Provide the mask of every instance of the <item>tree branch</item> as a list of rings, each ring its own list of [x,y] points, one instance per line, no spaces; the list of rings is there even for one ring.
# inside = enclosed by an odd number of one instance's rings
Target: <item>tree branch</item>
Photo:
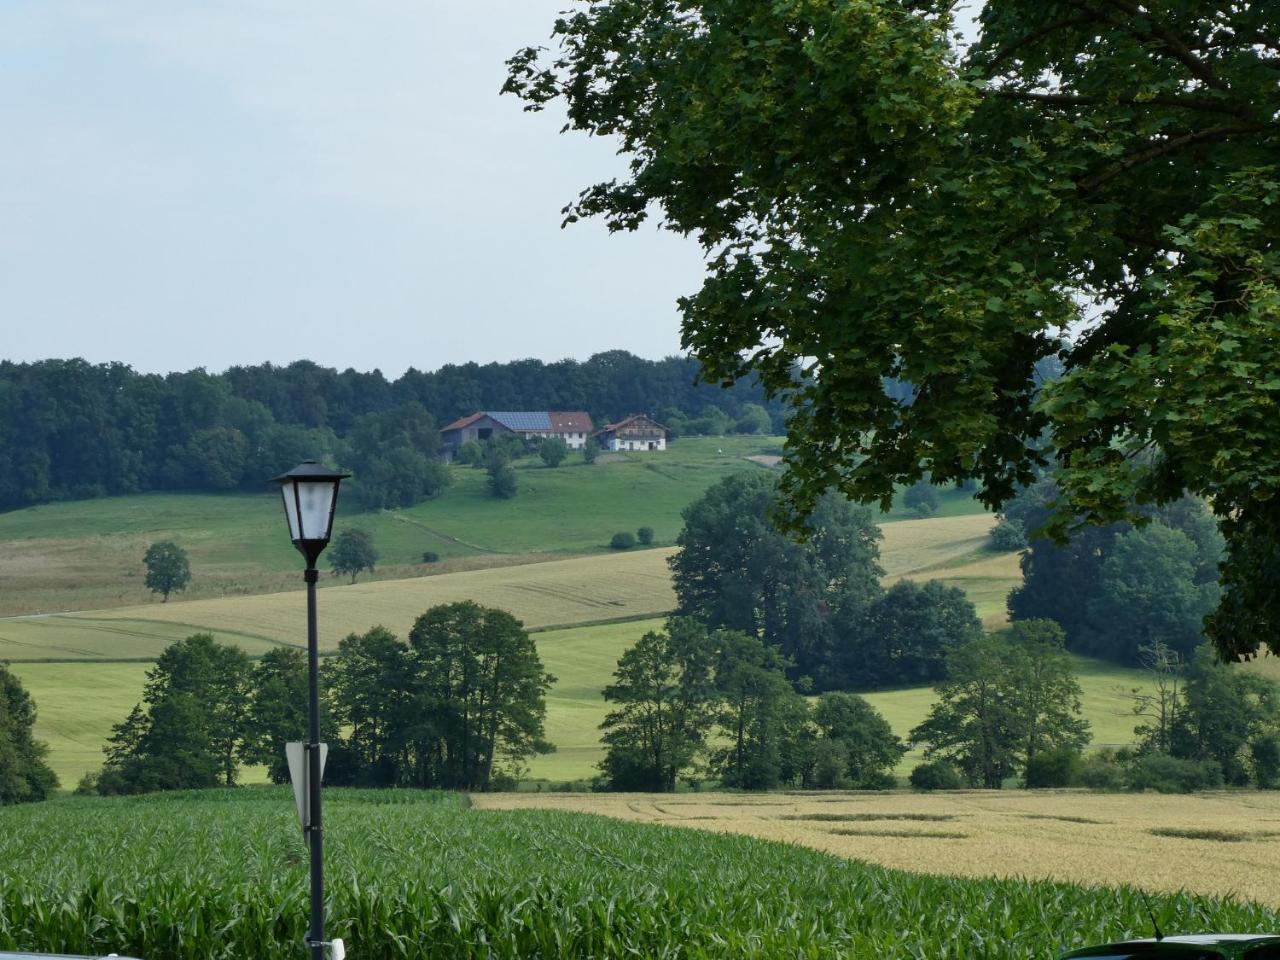
[[[1257,124],[1224,124],[1193,132],[1158,143],[1127,157],[1110,170],[1083,181],[1076,188],[1081,195],[1087,195],[1106,182],[1135,167],[1172,152],[1197,143],[1221,139],[1240,133],[1254,133],[1263,131],[1267,127]]]
[[[1089,14],[1061,20],[1051,23],[1016,40],[994,54],[991,60],[987,65],[984,75],[988,78],[994,75],[998,66],[1022,48],[1058,30],[1078,26],[1086,26],[1094,22],[1098,15]]]
[[[1229,89],[1227,84],[1217,77],[1207,63],[1196,57],[1188,45],[1170,29],[1155,19],[1149,12],[1130,0],[1101,0],[1106,4],[1124,13],[1130,18],[1143,17],[1152,24],[1152,30],[1144,35],[1127,23],[1118,24],[1125,30],[1141,40],[1159,40],[1166,50],[1189,69],[1193,75],[1209,86],[1221,90]],[[1065,0],[1069,5],[1085,11],[1091,8],[1090,0]]]
[[[1150,97],[1140,97],[1133,95],[1114,97],[1091,96],[1011,90],[1006,88],[994,88],[986,91],[1003,98],[1066,107],[1108,105],[1131,105],[1140,106],[1146,104],[1203,111],[1235,116],[1245,120],[1252,119],[1253,115],[1244,109],[1214,99],[1168,95],[1158,95]]]

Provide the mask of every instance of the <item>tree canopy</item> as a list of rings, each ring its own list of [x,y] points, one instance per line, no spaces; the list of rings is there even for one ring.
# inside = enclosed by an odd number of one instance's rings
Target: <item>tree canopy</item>
[[[157,790],[230,786],[236,782],[247,720],[250,670],[249,657],[239,648],[218,643],[210,634],[195,634],[166,648],[148,673],[143,698],[126,719],[115,725],[106,750],[107,760],[97,786],[102,793],[137,793]]]
[[[0,805],[45,800],[58,786],[58,779],[45,761],[48,751],[47,745],[35,739],[33,733],[36,717],[36,705],[19,680],[4,663],[0,663]]]
[[[1222,600],[1209,626],[1221,651],[1241,654],[1280,639],[1280,427],[1280,337],[1280,202],[1280,7],[1265,0],[1139,6],[1126,0],[1019,0],[982,6],[977,40],[965,48],[955,34],[951,4],[889,0],[788,0],[760,5],[724,0],[617,0],[579,6],[554,22],[555,51],[526,48],[511,58],[506,88],[535,110],[563,100],[568,129],[614,137],[629,163],[625,175],[585,187],[566,218],[601,217],[612,230],[634,230],[653,214],[670,230],[696,236],[708,257],[705,282],[681,301],[684,341],[711,380],[733,382],[753,376],[790,401],[785,489],[800,511],[811,510],[834,484],[859,501],[889,503],[895,488],[928,474],[939,484],[976,478],[982,502],[997,508],[1053,458],[1060,464],[1060,503],[1048,529],[1061,538],[1076,523],[1125,519],[1136,504],[1175,500],[1187,489],[1210,501],[1227,534]],[[1065,372],[1042,385],[1035,365],[1056,353]],[[885,377],[912,385],[907,400],[885,391]]]
[[[955,763],[972,785],[998,790],[1007,778],[1027,770],[1039,752],[1060,746],[1079,750],[1089,742],[1088,724],[1080,718],[1080,688],[1062,645],[1062,631],[1049,621],[1027,621],[1002,634],[984,636],[949,652],[946,679],[937,687],[939,698],[924,721],[911,732],[910,739],[925,746],[925,760],[939,758]]]
[[[677,541],[680,549],[670,560],[680,613],[708,624],[758,636],[777,648],[793,665],[794,676],[809,676],[821,685],[835,682],[839,625],[880,591],[879,531],[866,508],[853,506],[836,495],[821,501],[812,519],[812,535],[804,544],[793,541],[774,524],[775,484],[771,475],[759,472],[735,474],[715,485],[683,512],[685,523]]]
[[[1144,508],[1141,528],[1123,522],[1084,528],[1062,546],[1043,536],[1035,536],[1020,561],[1024,580],[1008,597],[1009,612],[1016,619],[1048,618],[1057,622],[1066,633],[1068,647],[1074,651],[1130,664],[1140,663],[1144,647],[1165,641],[1185,658],[1203,639],[1203,620],[1218,598],[1217,568],[1223,541],[1205,504],[1188,496],[1157,508]],[[1058,492],[1053,479],[1042,480],[1021,492],[1005,509],[1010,521],[1028,530],[1039,530],[1051,512]]]

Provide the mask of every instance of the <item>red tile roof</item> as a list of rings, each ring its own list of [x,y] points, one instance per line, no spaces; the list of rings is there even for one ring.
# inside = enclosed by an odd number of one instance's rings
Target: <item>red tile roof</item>
[[[473,414],[459,419],[442,428],[440,432],[462,429],[472,424],[486,416],[485,412],[478,412]]]
[[[590,433],[594,429],[592,421],[588,413],[581,411],[550,411],[549,415],[553,431],[559,432],[577,432]]]

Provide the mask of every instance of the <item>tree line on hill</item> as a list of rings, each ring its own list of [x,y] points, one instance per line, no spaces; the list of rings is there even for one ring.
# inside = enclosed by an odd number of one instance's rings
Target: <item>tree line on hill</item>
[[[698,381],[698,362],[680,356],[652,361],[614,350],[579,361],[449,365],[431,373],[411,369],[393,381],[378,372],[339,371],[302,360],[286,366],[235,367],[216,375],[202,369],[164,375],[142,374],[123,364],[92,365],[82,360],[53,360],[34,363],[0,362],[0,511],[50,501],[155,491],[261,490],[269,477],[310,456],[330,457],[355,473],[354,494],[370,509],[410,504],[440,492],[449,476],[438,458],[440,425],[480,409],[585,409],[600,423],[641,411],[657,415],[678,433],[766,432],[782,428],[782,407],[749,382],[727,389]]]

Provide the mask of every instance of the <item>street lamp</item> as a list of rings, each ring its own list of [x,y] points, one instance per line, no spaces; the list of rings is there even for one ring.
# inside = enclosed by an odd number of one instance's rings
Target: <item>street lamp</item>
[[[324,938],[323,855],[320,787],[322,767],[319,715],[317,618],[316,611],[317,559],[330,540],[339,484],[350,475],[331,471],[309,459],[288,472],[273,479],[280,487],[291,540],[306,560],[305,580],[307,587],[309,700],[308,736],[306,745],[307,799],[304,827],[310,850],[311,896],[310,926],[307,942],[312,960],[324,960],[326,943]],[[335,944],[335,957],[342,949]]]

